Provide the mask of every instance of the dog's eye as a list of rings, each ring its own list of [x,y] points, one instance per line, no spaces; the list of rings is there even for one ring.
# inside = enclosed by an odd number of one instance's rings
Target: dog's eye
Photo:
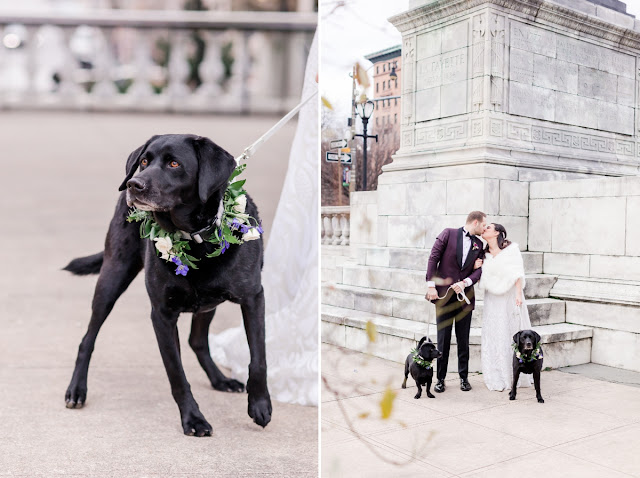
[[[179,164],[178,162],[174,160],[170,162],[169,165],[172,168],[176,168],[180,166],[180,162]]]
[[[145,158],[144,157],[141,161],[141,165],[144,166],[146,166],[148,164],[148,160]]]

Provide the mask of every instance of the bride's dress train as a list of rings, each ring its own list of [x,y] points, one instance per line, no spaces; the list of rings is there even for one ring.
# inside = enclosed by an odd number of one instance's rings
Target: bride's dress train
[[[272,399],[283,402],[311,405],[318,405],[318,372],[319,368],[318,331],[318,257],[319,237],[318,182],[319,156],[318,133],[318,101],[314,98],[301,109],[296,132],[292,145],[287,172],[265,253],[262,278],[265,294],[265,315],[268,386]],[[210,349],[215,362],[232,370],[232,376],[246,384],[248,376],[249,352],[244,327],[234,327],[216,335],[210,335]],[[302,97],[307,98],[317,87],[316,81],[318,57],[316,32],[307,61]]]
[[[515,304],[517,290],[515,284],[518,277],[522,278],[524,290],[524,268],[522,264],[522,259],[518,246],[514,242],[494,257],[487,253],[484,261],[481,285],[484,289],[484,304],[482,322],[481,353],[481,363],[484,382],[489,390],[503,391],[512,387],[513,375],[512,363],[513,357],[513,335],[520,330],[531,329],[531,324],[525,299],[520,307]],[[532,383],[532,375],[520,374],[517,387],[530,387]]]

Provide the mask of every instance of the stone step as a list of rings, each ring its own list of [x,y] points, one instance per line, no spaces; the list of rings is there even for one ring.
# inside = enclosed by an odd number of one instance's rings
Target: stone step
[[[378,290],[340,284],[330,284],[324,283],[322,287],[322,304],[373,313],[385,316],[406,319],[424,323],[435,324],[435,306],[425,300],[424,295],[410,294],[399,292]],[[527,305],[532,325],[536,326],[565,322],[565,305],[564,301],[548,298],[527,299]],[[472,327],[481,327],[484,305],[482,301],[477,301],[472,317]]]
[[[426,280],[424,271],[385,267],[368,266],[346,263],[343,267],[343,275],[342,284],[351,285],[365,288],[387,290],[420,295],[426,294]],[[524,294],[527,299],[540,298],[548,298],[550,291],[557,279],[555,276],[540,274],[527,274]],[[482,299],[483,293],[481,288],[475,287],[477,299]]]
[[[397,248],[389,247],[380,247],[368,246],[366,247],[358,247],[354,252],[354,258],[358,264],[364,265],[426,271],[428,258],[430,253],[430,249]],[[543,272],[543,253],[539,252],[522,252],[525,273],[530,274],[538,274]],[[353,249],[357,246],[351,246]]]
[[[322,305],[322,341],[397,362],[403,363],[407,355],[419,339],[427,334],[426,324],[411,320],[390,317],[344,308]],[[590,363],[593,330],[589,327],[566,323],[534,326],[533,329],[541,335],[544,354],[544,366],[553,368]],[[470,349],[469,372],[481,372],[481,328],[472,327],[470,333]],[[454,373],[457,369],[457,357],[455,333],[453,333],[448,370]],[[375,324],[377,333],[376,342],[371,342],[366,331],[366,325],[369,321]],[[435,327],[431,326],[429,336],[435,344],[437,340]]]
[[[350,256],[352,251],[351,252],[350,246],[345,246],[331,245],[321,244],[321,252],[322,256]]]

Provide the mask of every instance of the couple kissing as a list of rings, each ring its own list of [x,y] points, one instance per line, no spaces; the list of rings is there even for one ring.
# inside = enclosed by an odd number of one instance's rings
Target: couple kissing
[[[487,224],[486,215],[478,210],[468,214],[465,226],[457,229],[448,228],[441,232],[436,239],[429,257],[426,277],[428,290],[426,298],[436,305],[437,347],[442,354],[437,360],[437,383],[433,389],[439,393],[444,393],[452,330],[455,326],[460,384],[461,391],[470,391],[472,388],[468,380],[469,340],[472,313],[475,307],[475,296],[474,285],[480,281],[485,293],[482,322],[482,336],[481,359],[483,378],[488,389],[500,391],[510,388],[513,375],[512,364],[513,349],[511,345],[513,335],[520,330],[531,328],[523,291],[525,284],[524,264],[518,245],[507,240],[507,233],[503,225],[492,223]],[[520,375],[518,386],[531,386],[531,376]],[[487,246],[476,236],[481,236]]]

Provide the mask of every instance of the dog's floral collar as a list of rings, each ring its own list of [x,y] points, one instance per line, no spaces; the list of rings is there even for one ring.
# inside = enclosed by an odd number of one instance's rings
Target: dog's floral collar
[[[412,357],[415,363],[416,363],[420,366],[427,369],[431,369],[432,367],[432,361],[428,361],[423,358],[419,353],[416,348],[415,348],[411,350]]]
[[[258,239],[264,231],[260,223],[254,218],[245,213],[247,201],[246,192],[243,187],[246,180],[230,182],[245,170],[246,164],[237,166],[230,177],[211,236],[204,240],[218,247],[205,257],[216,257],[226,252],[232,244],[241,244],[247,241]],[[195,263],[199,260],[185,252],[190,250],[189,240],[184,238],[182,231],[171,233],[161,228],[154,218],[153,213],[133,208],[127,218],[127,222],[140,222],[140,237],[150,239],[155,242],[156,251],[162,259],[176,265],[176,275],[186,276],[190,268],[197,269]]]
[[[541,344],[537,344],[530,356],[523,355],[518,348],[518,346],[516,343],[512,343],[512,347],[514,350],[515,355],[519,362],[519,363],[530,362],[543,358],[543,353],[541,349]]]

